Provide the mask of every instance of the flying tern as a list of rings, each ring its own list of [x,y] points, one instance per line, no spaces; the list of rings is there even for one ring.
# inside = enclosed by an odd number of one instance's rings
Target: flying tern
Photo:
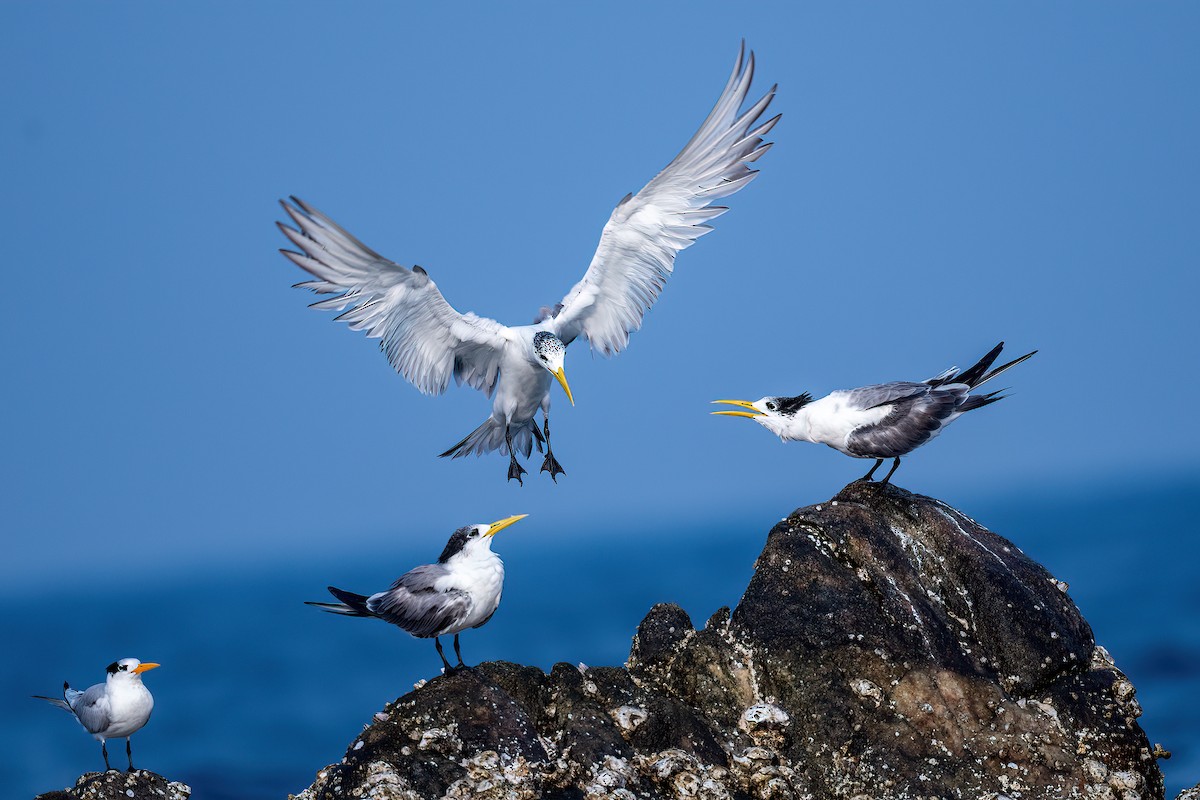
[[[109,665],[105,683],[94,685],[83,691],[70,688],[69,683],[64,681],[62,698],[34,696],[72,713],[87,732],[101,742],[106,771],[110,769],[106,744],[107,739],[126,738],[126,748],[130,772],[134,770],[131,752],[130,736],[147,724],[154,706],[153,697],[142,681],[142,674],[161,665],[149,662],[144,663],[134,658],[124,658]]]
[[[366,596],[328,586],[328,590],[340,603],[306,602],[328,612],[355,617],[373,617],[396,625],[418,638],[434,638],[437,651],[447,671],[454,669],[445,657],[439,636],[453,634],[453,644],[459,667],[464,666],[459,643],[459,632],[486,624],[497,610],[503,589],[504,567],[502,560],[491,550],[492,536],[529,515],[521,514],[487,524],[470,525],[460,528],[452,534],[436,564],[421,565],[402,575],[387,590]]]
[[[792,397],[766,397],[754,402],[739,400],[719,400],[713,402],[741,406],[745,411],[717,411],[712,414],[751,418],[786,441],[804,441],[827,445],[848,456],[877,460],[862,480],[869,480],[886,458],[894,458],[894,463],[881,483],[887,483],[899,465],[901,458],[931,440],[962,414],[1003,399],[1002,390],[981,394],[971,394],[972,390],[1034,355],[1036,350],[989,371],[1005,345],[1001,342],[972,367],[960,373],[955,366],[923,382],[898,381],[833,392],[817,401],[808,392]]]
[[[376,339],[393,367],[424,394],[441,394],[453,378],[494,398],[490,417],[441,456],[464,457],[498,450],[509,453],[508,481],[527,473],[515,458],[518,450],[528,459],[534,443],[546,453],[541,469],[555,479],[565,472],[551,451],[549,419],[551,378],[556,379],[574,406],[564,369],[565,348],[581,335],[606,357],[623,350],[673,271],[676,254],[712,229],[707,223],[729,209],[712,203],[745,187],[758,173],[749,167],[772,146],[762,140],[780,118],[759,121],[774,96],[775,86],[742,112],[754,71],[754,53],[744,58],[744,43],[730,78],[711,113],[681,152],[637,194],[629,194],[617,204],[601,233],[599,245],[582,279],[553,308],[543,307],[532,325],[506,326],[491,319],[453,309],[422,266],[408,268],[380,256],[311,205],[293,197],[281,204],[296,227],[278,222],[281,231],[301,251],[281,250],[282,254],[314,277],[295,286],[334,296],[311,304],[312,308],[343,312],[336,318]],[[534,420],[539,407],[544,415],[541,431]]]

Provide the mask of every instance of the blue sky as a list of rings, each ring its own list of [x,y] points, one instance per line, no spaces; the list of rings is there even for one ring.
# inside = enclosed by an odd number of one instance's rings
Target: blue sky
[[[962,5],[724,4],[483,5],[171,4],[74,5],[9,3],[2,6],[0,188],[6,284],[3,487],[15,552],[0,567],[0,580],[17,588],[52,572],[63,580],[81,574],[80,547],[114,568],[149,566],[164,577],[195,567],[325,558],[331,545],[364,553],[419,536],[434,556],[448,531],[460,524],[531,512],[525,535],[545,539],[648,522],[771,517],[829,496],[868,466],[815,446],[783,445],[752,424],[708,417],[709,399],[834,389],[966,366],[997,341],[1041,354],[1006,377],[1014,397],[965,419],[901,467],[898,484],[961,504],[990,495],[1196,475],[1195,341],[1198,244],[1200,10],[1189,4]],[[717,97],[743,35],[759,57],[758,87],[780,83],[775,147],[714,232],[679,257],[676,274],[628,351],[610,362],[574,345],[566,363],[578,406],[555,399],[555,448],[568,476],[506,484],[502,457],[452,461],[434,458],[487,416],[489,401],[466,389],[427,399],[393,373],[374,343],[306,307],[311,296],[288,287],[304,277],[278,254],[278,197],[299,194],[393,260],[424,265],[456,307],[522,324],[581,276],[613,204],[645,183],[685,143]]]

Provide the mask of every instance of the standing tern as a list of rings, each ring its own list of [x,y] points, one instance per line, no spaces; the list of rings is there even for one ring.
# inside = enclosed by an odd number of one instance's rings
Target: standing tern
[[[584,276],[554,308],[543,307],[532,325],[507,327],[491,319],[453,309],[421,266],[407,268],[380,256],[312,206],[296,198],[280,203],[297,228],[277,222],[282,232],[301,252],[281,250],[282,254],[314,277],[295,286],[335,296],[312,304],[311,308],[342,311],[338,319],[380,341],[380,346],[394,368],[424,394],[444,393],[451,378],[493,397],[492,416],[440,456],[460,457],[498,450],[509,453],[508,481],[527,473],[515,458],[518,450],[528,459],[534,442],[547,453],[541,467],[554,481],[565,472],[550,450],[550,379],[555,378],[574,405],[564,369],[565,348],[582,334],[594,349],[607,357],[623,349],[671,275],[676,254],[712,229],[706,224],[729,209],[711,204],[744,188],[758,173],[749,167],[772,146],[762,140],[780,117],[758,122],[774,96],[775,86],[743,112],[754,70],[754,53],[744,58],[744,43],[728,83],[708,117],[682,151],[636,195],[630,194],[620,201],[604,226],[597,249]],[[542,431],[534,420],[539,407],[544,415]]]
[[[754,420],[786,441],[804,441],[827,445],[851,457],[876,459],[876,463],[861,480],[870,480],[885,458],[895,458],[894,463],[882,482],[886,484],[900,464],[900,458],[930,441],[962,414],[1003,399],[1002,390],[972,395],[972,390],[1034,355],[1036,350],[988,371],[1004,347],[1003,341],[972,367],[960,374],[955,366],[923,382],[896,381],[847,390],[837,390],[816,401],[808,392],[795,397],[765,397],[752,403],[740,400],[719,400],[713,402],[741,406],[746,411],[717,411],[712,414],[745,417]]]
[[[447,660],[439,639],[440,635],[454,634],[453,644],[459,667],[464,666],[459,643],[459,633],[469,628],[477,628],[487,623],[496,611],[501,599],[504,576],[504,563],[491,549],[492,536],[529,515],[522,514],[505,518],[494,523],[470,525],[458,529],[450,537],[437,563],[418,566],[398,578],[388,590],[365,596],[329,586],[328,590],[340,603],[306,602],[328,612],[355,617],[373,617],[397,625],[412,635],[421,638],[434,638],[437,651],[447,672],[454,669]]]
[[[107,739],[126,738],[126,748],[130,772],[134,771],[131,752],[130,736],[147,724],[154,706],[153,697],[142,681],[142,673],[160,667],[158,663],[142,662],[135,658],[125,658],[108,665],[106,683],[93,685],[83,692],[69,687],[69,682],[63,682],[63,698],[34,696],[72,713],[88,733],[101,742],[106,771],[111,769],[105,744]]]

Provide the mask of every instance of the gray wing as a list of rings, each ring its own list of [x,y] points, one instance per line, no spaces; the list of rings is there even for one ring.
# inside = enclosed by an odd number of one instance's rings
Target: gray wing
[[[441,394],[452,378],[491,395],[496,383],[504,349],[509,339],[507,327],[472,313],[461,314],[448,303],[424,270],[417,266],[410,270],[377,254],[316,209],[293,196],[294,205],[281,203],[298,229],[279,223],[280,230],[303,252],[281,251],[288,259],[317,278],[295,286],[337,296],[311,304],[311,308],[344,311],[336,319],[381,341],[380,345],[392,366],[425,394]]]
[[[66,698],[76,716],[85,729],[90,733],[95,734],[105,731],[110,725],[110,704],[104,684],[96,684],[84,691],[74,695],[68,694]]]
[[[759,119],[773,98],[774,87],[743,113],[739,113],[752,81],[754,66],[753,52],[743,64],[744,43],[729,81],[709,116],[675,159],[635,195],[628,196],[619,203],[604,228],[596,252],[582,280],[577,283],[554,310],[546,309],[538,319],[553,314],[553,331],[567,344],[581,334],[587,337],[593,349],[607,356],[620,351],[628,342],[630,332],[639,328],[646,311],[654,304],[672,271],[676,254],[713,229],[706,223],[729,209],[711,204],[745,187],[758,173],[749,166],[771,147],[761,139],[776,124],[778,116],[759,125]]]
[[[929,393],[931,387],[923,383],[919,383],[903,381],[894,381],[889,383],[874,385],[843,391],[845,406],[857,410],[866,410],[890,404],[899,400],[921,396]]]
[[[439,564],[419,566],[399,578],[389,590],[371,596],[367,601],[367,607],[375,616],[400,627],[415,636],[425,638],[432,637],[459,620],[468,612],[471,604],[469,596],[465,592],[455,589],[441,591],[436,588],[437,580],[447,574],[447,570]]]
[[[890,458],[904,455],[923,445],[939,432],[948,417],[956,411],[969,391],[968,387],[956,384],[944,387],[934,388],[922,383],[896,382],[853,390],[848,393],[858,408],[865,409],[890,406],[889,414],[877,423],[856,429],[848,436],[847,449],[852,455],[875,458]]]

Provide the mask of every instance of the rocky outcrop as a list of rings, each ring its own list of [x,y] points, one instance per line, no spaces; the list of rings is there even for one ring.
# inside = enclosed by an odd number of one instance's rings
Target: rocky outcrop
[[[191,788],[182,783],[169,781],[161,775],[145,770],[129,772],[111,770],[106,772],[92,772],[81,775],[73,788],[38,795],[34,800],[131,800],[188,800],[191,794]]]
[[[684,798],[1162,798],[1162,777],[1137,717],[1141,714],[1133,687],[1094,637],[1061,583],[1008,542],[942,502],[884,485],[854,482],[828,503],[799,509],[772,529],[749,586],[733,614],[722,608],[699,630],[678,606],[656,605],[640,625],[625,668],[556,665],[551,672],[500,662],[445,674],[390,704],[354,740],[341,762],[321,770],[300,800],[344,798]]]

